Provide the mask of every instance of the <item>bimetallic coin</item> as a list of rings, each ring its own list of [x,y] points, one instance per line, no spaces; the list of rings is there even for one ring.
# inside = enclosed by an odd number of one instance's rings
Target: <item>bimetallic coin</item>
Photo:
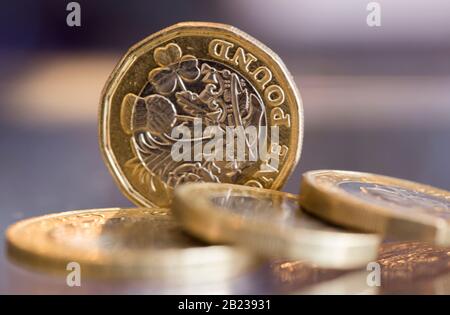
[[[304,260],[326,268],[351,268],[363,265],[376,259],[380,238],[374,234],[354,233],[330,226],[306,214],[300,209],[297,195],[258,188],[227,184],[198,183],[183,185],[176,188],[173,206],[174,214],[185,228],[194,235],[209,242],[220,242],[238,244],[261,254],[272,257]]]
[[[381,233],[387,236],[405,240],[417,240],[431,242],[437,245],[450,246],[450,192],[429,186],[395,178],[366,173],[344,171],[320,170],[304,173],[301,190],[302,196],[302,205],[308,211],[330,222],[366,231]]]
[[[106,163],[121,189],[135,203],[142,206],[168,207],[171,203],[173,190],[177,185],[188,182],[233,183],[275,189],[280,189],[293,170],[300,156],[303,132],[303,113],[301,99],[291,76],[278,56],[261,43],[236,28],[220,24],[200,22],[187,22],[174,25],[148,37],[131,48],[116,67],[105,85],[101,98],[99,118],[100,146]]]
[[[162,209],[125,209],[114,208],[110,209],[87,210],[67,212],[28,219],[17,223],[8,228],[6,234],[9,256],[18,263],[57,273],[67,273],[66,267],[69,262],[79,263],[83,275],[112,278],[120,277],[135,278],[150,277],[166,282],[181,284],[225,279],[245,270],[255,263],[255,257],[238,249],[227,246],[208,246],[181,232],[178,224],[169,211]]]

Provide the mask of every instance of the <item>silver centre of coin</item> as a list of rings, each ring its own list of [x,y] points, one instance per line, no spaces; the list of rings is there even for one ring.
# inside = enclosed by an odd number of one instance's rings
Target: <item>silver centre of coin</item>
[[[368,183],[353,181],[346,181],[338,184],[338,187],[350,194],[366,201],[385,206],[393,206],[401,208],[401,211],[414,209],[419,211],[446,219],[450,219],[450,201],[445,199],[402,187],[394,186],[390,186],[374,183]]]

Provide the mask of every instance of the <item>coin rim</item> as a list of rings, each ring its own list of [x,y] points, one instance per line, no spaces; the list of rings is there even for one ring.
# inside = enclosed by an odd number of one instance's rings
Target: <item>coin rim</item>
[[[372,173],[340,170],[316,170],[303,173],[301,187],[301,202],[305,210],[329,222],[374,233],[380,233],[385,236],[392,237],[402,240],[419,240],[433,243],[439,246],[450,246],[450,223],[444,219],[424,213],[400,213],[392,211],[390,207],[371,203],[348,193],[337,187],[323,185],[317,182],[316,177],[325,173],[340,177],[355,177],[364,178],[372,182],[385,185],[391,185],[414,190],[420,188],[440,193],[444,195],[450,195],[450,192],[432,186],[411,181]]]
[[[172,208],[174,214],[185,228],[194,235],[210,243],[221,242],[243,246],[258,253],[271,257],[305,260],[326,268],[347,269],[364,265],[368,262],[376,259],[381,240],[378,235],[370,234],[355,233],[346,231],[340,232],[306,229],[295,227],[273,225],[269,220],[265,222],[244,218],[210,202],[209,198],[213,195],[219,195],[228,191],[240,192],[244,195],[261,194],[299,199],[297,195],[273,190],[230,184],[202,183],[180,185],[175,190],[175,196]]]
[[[281,189],[293,172],[301,156],[304,131],[304,117],[303,104],[300,94],[292,76],[279,56],[266,46],[246,33],[230,25],[208,22],[181,22],[161,30],[149,36],[131,47],[118,63],[108,78],[101,94],[98,116],[99,120],[98,129],[100,150],[103,159],[121,192],[137,206],[158,207],[151,200],[137,191],[130,182],[117,161],[110,141],[110,129],[111,97],[120,80],[134,60],[143,54],[142,50],[148,50],[148,46],[156,46],[172,38],[178,37],[184,32],[201,29],[202,33],[223,34],[235,37],[237,42],[246,44],[260,50],[270,62],[270,69],[279,73],[283,86],[287,86],[287,93],[291,93],[293,102],[288,104],[289,108],[295,107],[296,110],[289,113],[293,119],[294,128],[289,139],[289,150],[286,162],[281,171],[272,184],[271,189]]]
[[[30,238],[21,233],[29,225],[60,217],[67,217],[92,213],[96,214],[104,212],[135,210],[153,210],[141,208],[103,208],[99,209],[78,210],[49,214],[30,218],[16,222],[8,227],[5,233],[7,254],[10,259],[22,266],[44,271],[55,274],[60,274],[66,272],[66,264],[73,261],[79,263],[83,273],[91,277],[106,278],[139,278],[144,277],[157,279],[169,282],[200,282],[204,280],[221,280],[238,274],[260,262],[257,257],[239,248],[225,245],[208,245],[189,248],[171,249],[139,250],[133,255],[124,257],[123,253],[116,255],[105,254],[98,259],[89,259],[87,254],[77,257],[81,250],[75,249],[75,254],[60,244],[49,242],[38,248],[30,243]],[[199,276],[199,272],[203,275],[197,281],[193,275]],[[155,211],[169,211],[164,209],[154,208]],[[211,272],[211,276],[205,277],[204,274]]]

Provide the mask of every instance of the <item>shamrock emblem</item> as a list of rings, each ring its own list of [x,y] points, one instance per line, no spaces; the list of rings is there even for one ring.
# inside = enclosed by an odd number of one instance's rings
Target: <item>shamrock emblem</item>
[[[200,73],[198,66],[198,61],[195,56],[189,55],[182,56],[181,48],[176,44],[170,43],[163,47],[155,48],[154,57],[155,61],[160,67],[153,69],[149,74],[148,78],[155,88],[157,92],[167,95],[175,91],[178,87],[185,91],[186,89],[184,81],[189,82],[195,81],[199,77]]]

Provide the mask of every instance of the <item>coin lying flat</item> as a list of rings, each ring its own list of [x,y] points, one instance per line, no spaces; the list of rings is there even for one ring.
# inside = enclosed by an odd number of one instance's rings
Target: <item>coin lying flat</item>
[[[174,25],[148,37],[131,48],[116,67],[105,85],[101,98],[99,120],[100,145],[106,164],[123,192],[137,205],[166,207],[171,204],[173,188],[182,183],[197,182],[233,183],[275,189],[281,188],[293,170],[300,156],[303,132],[303,115],[301,99],[291,76],[278,56],[261,43],[236,28],[220,24],[200,22],[187,22]]]
[[[351,268],[363,265],[376,258],[380,239],[376,234],[355,233],[327,225],[301,211],[299,205],[298,196],[272,190],[228,184],[197,183],[179,186],[175,191],[175,196],[172,208],[174,213],[186,230],[196,236],[209,242],[223,242],[241,245],[266,256],[281,258],[306,260],[322,267],[337,268]]]
[[[429,186],[395,178],[366,173],[344,171],[321,170],[304,173],[301,189],[302,195],[302,205],[308,211],[329,222],[366,231],[381,233],[390,237],[406,240],[416,240],[425,241],[444,246],[450,245],[450,192]]]
[[[236,248],[225,246],[208,246],[181,232],[178,224],[169,211],[162,209],[125,209],[114,208],[110,209],[87,210],[66,212],[28,219],[12,225],[6,232],[9,256],[18,263],[55,272],[67,272],[66,267],[69,262],[78,262],[83,275],[106,277],[149,277],[169,282],[188,283],[199,281],[221,280],[234,275],[249,267],[255,262],[254,257]]]

